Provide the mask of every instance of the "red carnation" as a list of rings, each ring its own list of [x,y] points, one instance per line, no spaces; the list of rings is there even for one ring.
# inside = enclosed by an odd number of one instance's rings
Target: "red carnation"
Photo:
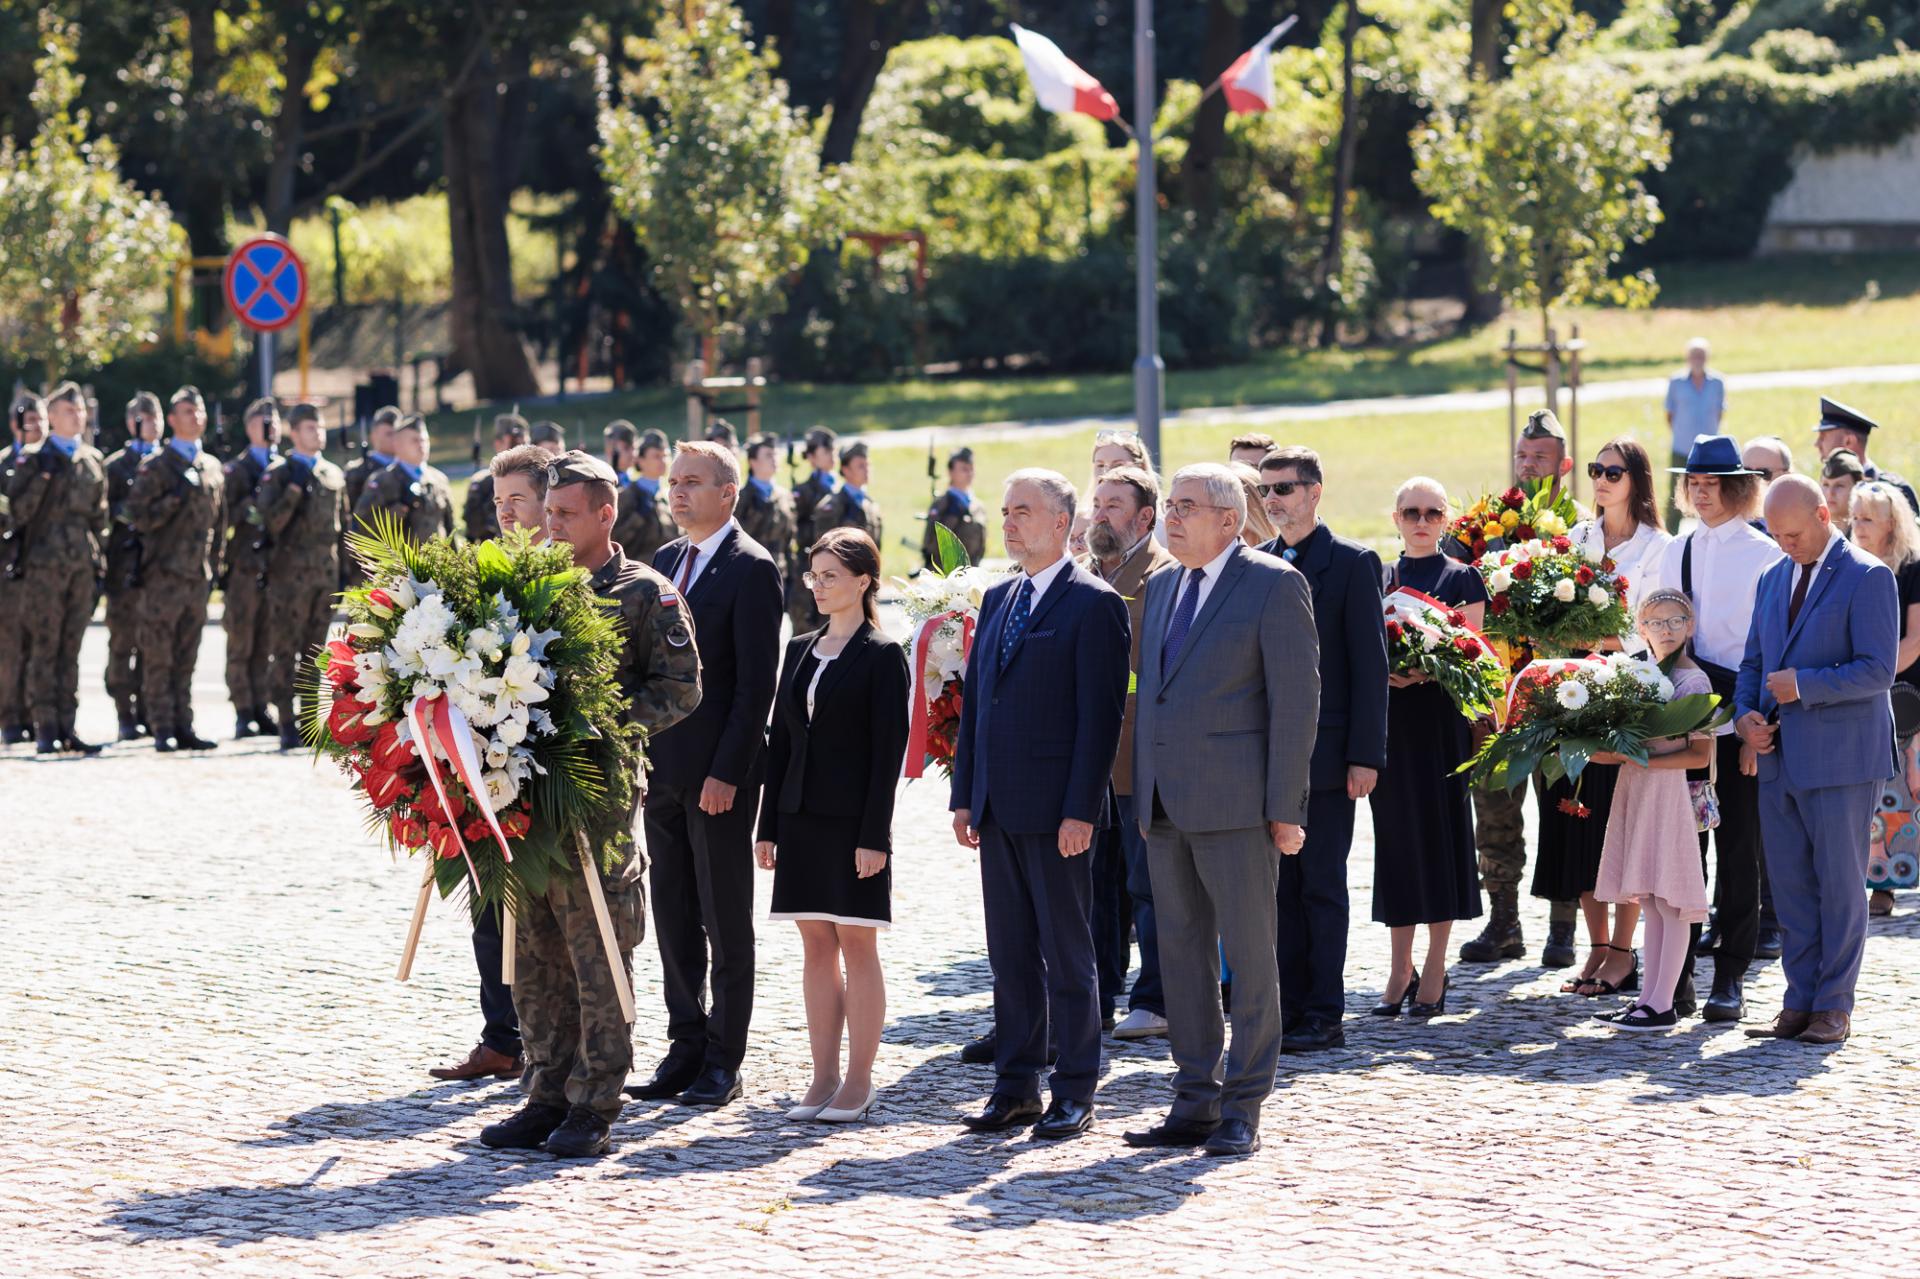
[[[389,818],[389,830],[395,841],[405,848],[417,848],[425,843],[427,834],[426,824],[418,818],[395,811]]]
[[[1523,541],[1532,539],[1535,535],[1535,530],[1530,524],[1522,523],[1515,529],[1515,534],[1518,539]]]
[[[461,851],[456,831],[451,827],[430,822],[427,832],[427,843],[441,859],[452,859],[459,856]]]
[[[1585,565],[1581,565],[1575,571],[1575,581],[1582,586],[1590,584],[1594,579],[1595,575],[1591,568]]]
[[[1571,548],[1571,544],[1569,538],[1563,535],[1557,535],[1552,539],[1551,544],[1556,551],[1563,553],[1568,552]]]
[[[530,828],[530,815],[517,809],[501,815],[500,822],[503,833],[511,840],[519,839],[525,836]]]
[[[487,840],[491,833],[491,828],[484,818],[476,818],[468,823],[464,829],[463,834],[468,841],[474,843],[481,843]]]
[[[1488,608],[1490,612],[1496,615],[1506,614],[1510,606],[1508,594],[1502,593],[1493,596],[1488,603]]]
[[[1531,560],[1520,560],[1513,566],[1512,575],[1518,580],[1524,581],[1530,579],[1533,574],[1533,566]]]
[[[1503,505],[1509,509],[1518,510],[1524,506],[1525,500],[1525,495],[1519,487],[1511,487],[1503,493],[1501,500]]]
[[[1623,599],[1626,597],[1628,586],[1628,580],[1623,576],[1616,578],[1615,583],[1616,588]]]
[[[327,725],[330,736],[342,745],[351,747],[365,743],[374,736],[375,728],[364,723],[366,717],[375,707],[345,695],[337,695],[330,706]]]
[[[1467,625],[1464,613],[1457,609],[1448,609],[1445,614],[1447,622],[1454,626],[1463,626]]]
[[[1462,654],[1470,659],[1479,657],[1482,651],[1482,647],[1478,640],[1470,635],[1463,635],[1455,638],[1453,642],[1455,648]]]

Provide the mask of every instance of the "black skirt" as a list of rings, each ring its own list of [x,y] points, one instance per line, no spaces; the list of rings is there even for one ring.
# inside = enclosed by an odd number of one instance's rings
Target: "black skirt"
[[[1389,690],[1387,761],[1370,800],[1376,841],[1372,919],[1387,926],[1405,926],[1475,918],[1481,914],[1472,813],[1466,778],[1453,772],[1471,753],[1471,730],[1447,694],[1432,682]]]
[[[854,926],[890,927],[891,857],[880,873],[864,879],[857,877],[855,861],[860,822],[858,817],[817,816],[804,813],[780,813],[770,920],[818,920]]]
[[[1618,771],[1617,765],[1590,765],[1582,771],[1577,802],[1592,811],[1584,818],[1562,812],[1559,804],[1576,798],[1574,784],[1564,779],[1540,791],[1539,843],[1531,896],[1557,902],[1573,902],[1595,888]]]

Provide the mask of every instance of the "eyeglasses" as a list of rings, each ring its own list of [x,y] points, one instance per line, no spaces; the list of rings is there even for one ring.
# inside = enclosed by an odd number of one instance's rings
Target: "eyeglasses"
[[[1201,503],[1188,499],[1166,503],[1166,512],[1169,517],[1184,521],[1191,518],[1200,510],[1226,510],[1231,508],[1217,504]]]
[[[1665,619],[1644,619],[1641,625],[1651,632],[1669,634],[1675,634],[1683,632],[1693,624],[1692,616],[1684,616]]]
[[[1610,482],[1618,482],[1629,474],[1628,468],[1621,465],[1604,465],[1597,462],[1592,462],[1587,465],[1587,474],[1590,480],[1598,480],[1603,477]]]
[[[1298,489],[1309,487],[1309,482],[1296,480],[1257,484],[1255,488],[1256,493],[1262,497],[1275,496],[1286,497],[1290,496]]]
[[[819,589],[831,589],[846,581],[850,581],[852,576],[835,571],[820,573],[809,571],[802,574],[803,585],[810,590]]]
[[[1427,508],[1408,507],[1400,509],[1398,513],[1401,520],[1407,523],[1425,523],[1436,524],[1446,521],[1446,511],[1438,508]]]

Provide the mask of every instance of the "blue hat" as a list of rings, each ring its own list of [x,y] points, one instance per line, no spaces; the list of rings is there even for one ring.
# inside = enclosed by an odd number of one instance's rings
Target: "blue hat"
[[[1756,475],[1760,473],[1744,467],[1738,442],[1729,435],[1709,435],[1696,438],[1691,447],[1685,467],[1667,467],[1670,472],[1678,474],[1723,476],[1740,475]]]

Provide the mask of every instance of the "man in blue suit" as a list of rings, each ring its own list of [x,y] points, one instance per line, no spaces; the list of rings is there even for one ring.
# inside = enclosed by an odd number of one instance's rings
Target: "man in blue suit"
[[[1898,592],[1893,574],[1884,564],[1840,537],[1816,482],[1789,474],[1773,481],[1764,508],[1769,530],[1787,556],[1762,574],[1735,696],[1736,728],[1758,756],[1763,847],[1785,941],[1782,963],[1788,985],[1782,1010],[1770,1027],[1748,1031],[1754,1037],[1832,1044],[1847,1038],[1867,924],[1864,891],[1870,821],[1884,781],[1895,773],[1893,725],[1889,697],[1898,648]]]
[[[1129,622],[1122,596],[1066,556],[1076,497],[1072,483],[1056,472],[1019,470],[1007,479],[1002,510],[1004,541],[1021,572],[987,591],[965,675],[963,708],[953,767],[951,801],[956,839],[980,854],[988,951],[994,977],[996,1084],[985,1110],[963,1121],[974,1131],[994,1131],[1034,1120],[1035,1137],[1065,1139],[1089,1128],[1100,1063],[1100,1018],[1090,912],[1092,886],[1090,849],[1096,827],[1108,824],[1109,773],[1115,758],[1129,676]],[[1039,1077],[1046,1064],[1050,1020],[1059,1055],[1050,1081],[1051,1103],[1042,1114]]]

